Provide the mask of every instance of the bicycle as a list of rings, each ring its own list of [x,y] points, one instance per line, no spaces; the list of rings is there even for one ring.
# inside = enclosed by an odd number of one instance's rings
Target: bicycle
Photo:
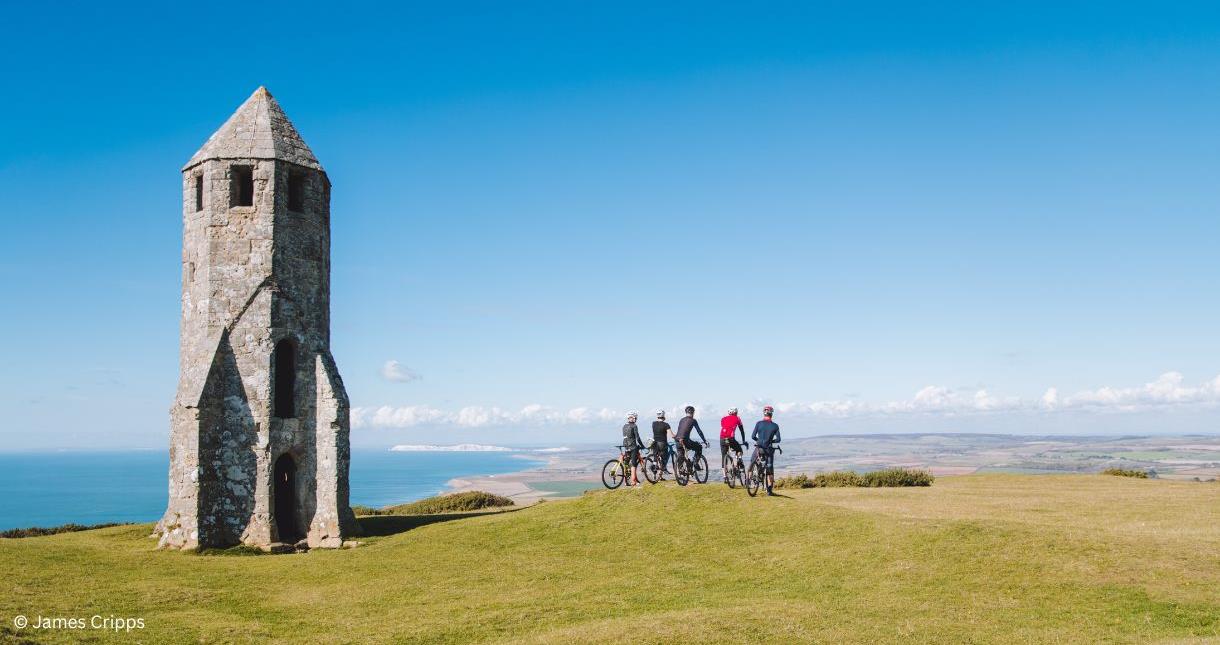
[[[767,475],[766,470],[766,464],[768,460],[764,457],[760,459],[756,456],[752,458],[748,469],[744,476],[744,483],[748,493],[751,497],[756,496],[761,486],[765,486],[766,479]],[[782,454],[782,449],[777,445],[773,445],[770,450],[776,451]]]
[[[722,465],[726,483],[731,489],[735,489],[739,483],[744,487],[746,483],[746,467],[743,461],[742,453],[730,448]],[[743,445],[743,450],[749,448],[748,442]]]
[[[682,454],[674,456],[673,467],[675,479],[680,486],[687,485],[692,475],[698,484],[706,483],[708,478],[708,461],[701,451],[697,460],[692,456],[693,450],[686,449]],[[709,446],[705,443],[705,448]]]
[[[631,466],[627,464],[627,455],[623,445],[619,445],[620,453],[619,458],[608,460],[603,467],[602,478],[603,483],[607,488],[612,490],[617,488],[625,482],[629,482],[632,475],[632,471]],[[643,465],[643,458],[641,457],[638,462]]]
[[[673,451],[672,444],[667,444],[664,453],[659,450],[655,449],[655,442],[648,447],[646,456],[642,455],[643,461],[641,468],[647,481],[652,484],[656,484],[660,479],[665,470],[664,465],[667,459],[671,459],[673,455]]]

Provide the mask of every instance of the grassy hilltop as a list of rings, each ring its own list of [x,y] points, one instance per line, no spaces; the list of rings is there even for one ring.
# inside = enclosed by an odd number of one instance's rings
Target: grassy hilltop
[[[718,485],[596,492],[575,500],[477,516],[365,517],[372,531],[396,534],[370,538],[360,549],[277,556],[210,556],[154,551],[147,525],[0,542],[0,642],[19,636],[43,643],[82,639],[155,642],[243,641],[318,642],[505,641],[550,642],[811,641],[1122,641],[1177,640],[1220,635],[1220,486],[1096,476],[987,475],[938,479],[930,488],[784,490],[785,497],[752,499]],[[131,634],[13,631],[14,614],[143,616],[148,628]]]

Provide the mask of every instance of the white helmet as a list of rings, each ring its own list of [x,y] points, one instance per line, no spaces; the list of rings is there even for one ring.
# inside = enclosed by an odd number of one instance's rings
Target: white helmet
[[[738,413],[738,409],[734,407],[730,407],[727,411],[729,415],[737,415]]]
[[[634,411],[630,411],[627,415],[627,419],[629,420],[633,420],[638,419],[638,414]]]
[[[664,409],[659,409],[656,413],[656,417],[659,419],[665,419],[666,415],[666,413]]]

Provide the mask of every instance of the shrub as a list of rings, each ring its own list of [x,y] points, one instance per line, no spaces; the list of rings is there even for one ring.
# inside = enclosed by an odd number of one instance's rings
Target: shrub
[[[1108,468],[1100,472],[1104,475],[1146,479],[1150,477],[1147,471],[1131,469],[1115,468]]]
[[[774,485],[775,488],[792,488],[792,489],[813,487],[814,485],[807,475],[803,474],[781,477],[776,478]]]
[[[859,487],[864,485],[862,477],[858,474],[852,471],[833,471],[826,473],[819,473],[813,479],[813,487]]]
[[[930,486],[935,478],[929,471],[898,468],[890,468],[866,473],[863,477],[865,486],[872,487],[897,487]]]
[[[65,533],[113,527],[123,525],[119,523],[106,523],[91,525],[82,525],[70,523],[54,527],[34,527],[13,529],[0,531],[0,538],[18,538],[37,537]]]
[[[437,496],[406,504],[390,506],[380,509],[376,509],[364,506],[353,506],[353,512],[358,516],[401,515],[414,515],[469,511],[490,508],[513,506],[515,503],[509,498],[480,491],[468,491]]]
[[[804,474],[776,478],[775,488],[818,488],[841,487],[891,487],[930,486],[935,479],[929,471],[898,468],[891,468],[862,474],[851,471],[834,471],[818,474],[811,478]]]

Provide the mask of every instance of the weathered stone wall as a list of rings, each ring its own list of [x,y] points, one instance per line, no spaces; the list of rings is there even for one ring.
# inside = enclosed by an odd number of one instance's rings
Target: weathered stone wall
[[[266,545],[281,540],[275,516],[274,464],[281,455],[290,454],[295,464],[294,524],[311,546],[336,547],[356,528],[347,499],[349,404],[329,350],[329,180],[303,142],[280,145],[296,134],[266,92],[260,89],[193,159],[183,171],[183,282],[179,388],[171,412],[170,503],[158,528],[163,546],[186,548],[245,544]],[[291,339],[295,360],[293,416],[281,418],[274,415],[275,349],[283,339]],[[291,159],[228,157],[223,151],[249,144],[244,132],[258,142],[269,123],[280,129],[255,154],[277,154],[277,146],[289,151]],[[253,167],[254,193],[253,206],[230,206],[236,166]],[[302,207],[289,211],[288,185],[294,174],[304,181]],[[204,182],[202,209],[196,209],[196,178]],[[219,140],[221,149],[207,153]]]

